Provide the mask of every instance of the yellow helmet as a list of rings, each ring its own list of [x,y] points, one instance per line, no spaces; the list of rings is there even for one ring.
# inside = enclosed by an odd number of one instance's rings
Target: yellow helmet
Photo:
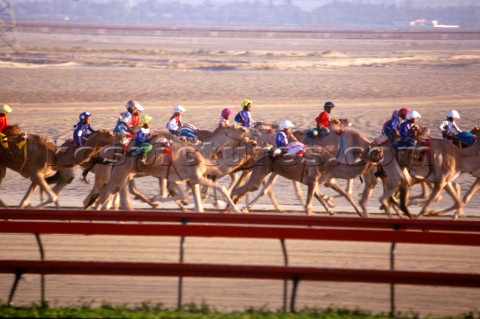
[[[252,104],[252,101],[248,99],[246,99],[242,101],[241,106],[243,109],[246,105],[251,104]]]
[[[143,115],[141,118],[140,123],[138,123],[142,126],[146,124],[146,123],[150,123],[150,122],[153,118],[151,116],[147,115]]]
[[[10,108],[8,105],[4,104],[0,106],[0,113],[4,113],[3,114],[12,112],[11,106]]]

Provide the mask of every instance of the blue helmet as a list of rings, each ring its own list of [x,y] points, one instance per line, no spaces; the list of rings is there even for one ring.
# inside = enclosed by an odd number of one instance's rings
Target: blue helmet
[[[90,112],[83,112],[79,115],[79,119],[82,121],[88,118],[92,115]]]

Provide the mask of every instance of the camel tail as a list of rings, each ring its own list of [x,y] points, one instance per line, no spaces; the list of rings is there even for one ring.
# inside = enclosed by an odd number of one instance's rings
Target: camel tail
[[[364,180],[362,176],[359,176],[359,177],[361,184],[364,184]]]

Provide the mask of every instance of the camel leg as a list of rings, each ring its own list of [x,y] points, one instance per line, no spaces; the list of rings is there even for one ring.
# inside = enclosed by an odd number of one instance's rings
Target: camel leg
[[[51,203],[55,203],[58,199],[58,196],[55,194],[46,181],[43,177],[44,176],[33,176],[31,178],[32,180],[32,184],[35,183],[46,193],[48,197],[47,200],[36,206],[33,208],[42,208],[46,206]]]
[[[324,195],[319,191],[318,185],[314,193],[314,197],[320,202],[328,214],[331,216],[335,215],[335,211],[334,213],[330,208],[330,204],[329,206],[328,203],[325,202],[325,197],[329,197]]]
[[[133,211],[135,210],[130,199],[129,195],[130,185],[124,185],[120,190],[120,191],[117,195],[119,201],[118,205],[122,210],[126,210]]]
[[[135,199],[138,199],[148,204],[153,208],[155,208],[159,205],[154,203],[147,198],[137,189],[134,178],[130,177],[128,181],[128,191],[133,194]],[[121,195],[121,200],[124,200],[130,202],[130,200],[128,196],[128,200],[123,197],[125,195]],[[131,203],[127,205],[127,202],[123,203],[132,208]]]
[[[198,212],[203,213],[204,211],[201,196],[200,188],[200,184],[196,183],[191,186],[195,205],[195,211]]]
[[[225,187],[217,185],[215,183],[208,179],[202,176],[199,176],[197,182],[191,181],[192,184],[198,184],[208,186],[214,188],[216,188],[225,198],[229,205],[228,207],[230,207],[237,213],[241,213],[241,210],[239,210],[232,200],[228,191]]]
[[[310,181],[307,185],[307,196],[305,204],[305,209],[307,216],[311,216],[314,215],[312,207],[312,203],[314,195],[314,193],[317,187],[317,180],[313,180],[315,181]]]
[[[271,187],[278,177],[278,175],[273,173],[272,173],[266,183],[265,182],[262,189],[254,199],[248,203],[248,204],[244,209],[244,211],[249,211],[254,204],[262,197],[270,191]],[[281,208],[279,207],[275,207],[276,211],[282,212]]]
[[[454,201],[454,203],[451,207],[444,209],[440,211],[432,211],[431,210],[430,215],[437,216],[442,215],[456,209],[456,211],[454,215],[454,219],[456,219],[460,216],[463,216],[463,209],[464,203],[461,199],[461,191],[459,183],[451,182],[446,184],[445,189],[450,196],[451,196]]]
[[[299,200],[302,206],[305,206],[305,198],[304,198],[302,190],[299,182],[293,181],[294,186],[297,197]]]
[[[33,193],[34,193],[38,186],[39,185],[33,182],[32,182],[29,187],[26,193],[22,199],[19,205],[19,208],[24,208],[28,206],[29,206],[30,199]]]
[[[477,178],[470,188],[467,193],[464,197],[463,200],[464,204],[467,204],[471,199],[476,192],[480,187],[480,178]]]
[[[0,165],[0,185],[6,174],[6,167],[2,165]],[[0,198],[0,207],[7,207],[7,206]]]
[[[367,173],[363,175],[364,183],[364,188],[361,196],[359,200],[359,204],[365,216],[369,217],[367,207],[368,199],[370,198],[371,194],[377,185],[377,178],[374,174],[374,173],[373,169]]]
[[[332,179],[327,183],[329,187],[330,187],[348,200],[357,213],[360,217],[364,217],[364,216],[358,207],[355,203],[352,196],[341,187],[333,180],[335,179]]]
[[[416,217],[417,219],[423,217],[421,216],[428,215],[430,212],[430,207],[433,202],[439,197],[441,192],[445,187],[447,183],[447,182],[443,180],[441,181],[435,182],[434,185],[432,192],[429,198],[423,207],[421,211]]]

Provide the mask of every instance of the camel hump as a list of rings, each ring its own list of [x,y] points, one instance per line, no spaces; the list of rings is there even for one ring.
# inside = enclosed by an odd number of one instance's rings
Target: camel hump
[[[23,132],[19,125],[15,124],[16,125],[10,125],[5,128],[3,132],[3,134],[7,135],[22,134]]]

